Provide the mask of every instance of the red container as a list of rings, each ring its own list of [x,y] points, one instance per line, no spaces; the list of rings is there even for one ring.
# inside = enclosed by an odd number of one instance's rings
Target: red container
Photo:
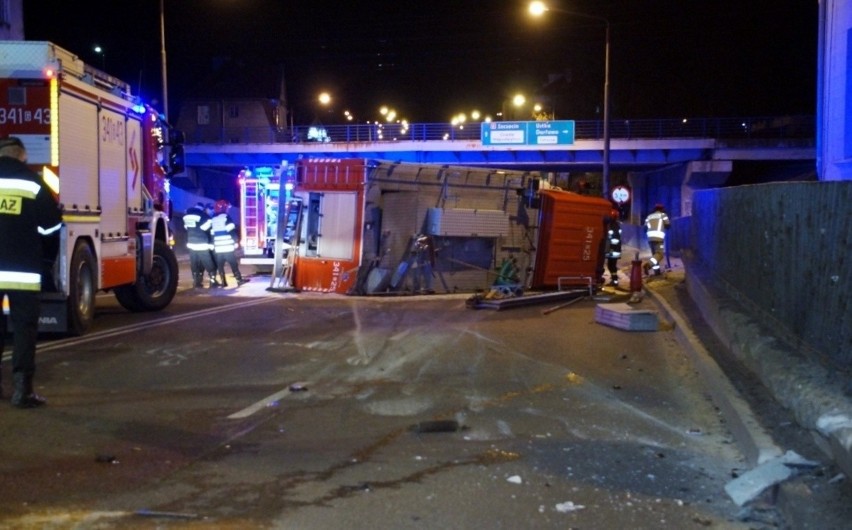
[[[531,288],[540,290],[570,287],[587,287],[598,284],[604,265],[603,253],[605,232],[604,219],[612,209],[610,201],[600,197],[594,197],[558,190],[540,190],[541,200],[538,243]]]

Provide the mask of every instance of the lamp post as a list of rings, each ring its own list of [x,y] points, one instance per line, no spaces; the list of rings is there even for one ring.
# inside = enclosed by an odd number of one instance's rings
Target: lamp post
[[[164,6],[164,0],[160,0],[160,31],[161,53],[162,92],[163,108],[163,115],[166,122],[168,122],[168,99],[167,76],[167,66],[165,40]]]
[[[603,22],[606,30],[605,47],[604,97],[603,104],[603,145],[602,193],[604,197],[608,197],[610,184],[610,97],[609,93],[610,59],[610,49],[611,45],[610,34],[610,23],[608,19],[604,17],[558,9],[549,8],[544,2],[538,1],[534,1],[529,4],[529,11],[532,16],[540,16],[547,11],[554,11],[570,15],[597,20]]]

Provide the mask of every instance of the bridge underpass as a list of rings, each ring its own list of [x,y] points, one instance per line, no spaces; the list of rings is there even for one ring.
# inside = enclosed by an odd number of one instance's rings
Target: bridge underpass
[[[521,170],[561,179],[562,184],[573,175],[581,175],[593,184],[602,172],[604,155],[603,140],[582,138],[569,145],[485,146],[477,139],[405,141],[194,144],[186,145],[187,176],[175,180],[178,187],[199,189],[209,196],[232,198],[237,189],[235,177],[241,169],[268,166],[274,167],[304,158],[360,158],[410,164],[484,167],[496,169]],[[812,140],[684,138],[635,139],[613,138],[610,142],[610,187],[627,184],[632,190],[631,220],[642,217],[653,202],[664,202],[674,217],[691,215],[691,195],[696,190],[724,185],[736,164],[755,162],[770,163],[779,168],[789,166],[788,173],[815,166],[815,149]]]

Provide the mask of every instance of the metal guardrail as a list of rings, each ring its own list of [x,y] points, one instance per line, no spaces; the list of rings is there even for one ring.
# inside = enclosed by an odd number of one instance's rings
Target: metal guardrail
[[[478,141],[481,137],[481,123],[473,122],[460,127],[445,123],[415,123],[404,125],[398,123],[325,125],[298,126],[282,129],[271,127],[229,127],[199,126],[191,131],[185,131],[188,144],[264,144],[287,143],[340,143],[418,141]],[[772,141],[783,140],[812,142],[815,137],[815,116],[784,116],[780,117],[666,119],[611,120],[610,125],[610,139],[644,139],[709,138],[738,143],[742,141]],[[603,122],[599,120],[575,120],[575,140],[599,140],[603,138]]]

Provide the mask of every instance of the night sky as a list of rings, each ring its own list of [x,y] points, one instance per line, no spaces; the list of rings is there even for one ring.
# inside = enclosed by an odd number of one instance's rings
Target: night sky
[[[317,113],[315,95],[326,89],[335,99],[329,114],[350,110],[360,120],[377,119],[379,105],[390,105],[411,122],[440,122],[475,108],[494,115],[516,91],[531,96],[553,79],[550,89],[558,93],[556,119],[599,119],[603,93],[605,26],[602,21],[553,12],[535,21],[526,14],[527,0],[394,0],[164,0],[170,116],[176,116],[181,101],[187,97],[216,95],[224,79],[231,81],[230,95],[278,97],[277,75],[284,72],[288,100],[299,125]],[[561,0],[555,7],[608,19],[611,26],[611,114],[613,119],[760,116],[816,113],[817,0]],[[159,0],[25,0],[25,34],[29,40],[50,40],[124,80],[150,102],[161,98]],[[93,52],[95,43],[106,49],[102,57]]]

